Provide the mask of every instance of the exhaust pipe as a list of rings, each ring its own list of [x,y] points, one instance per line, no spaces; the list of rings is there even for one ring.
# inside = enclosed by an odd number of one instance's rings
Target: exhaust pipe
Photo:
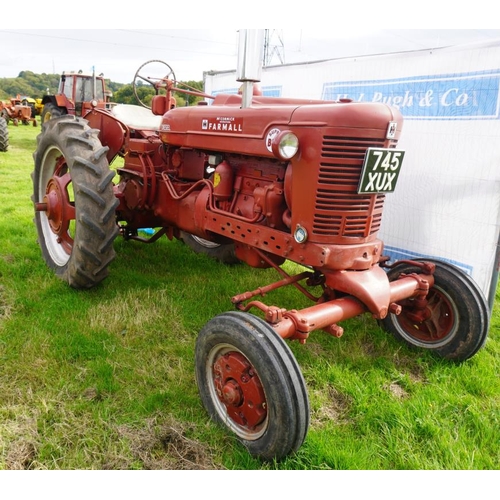
[[[238,64],[237,65],[237,81],[242,83],[242,108],[250,107],[253,95],[253,84],[260,81],[261,77],[264,43],[265,30],[251,30],[241,29],[239,33]]]

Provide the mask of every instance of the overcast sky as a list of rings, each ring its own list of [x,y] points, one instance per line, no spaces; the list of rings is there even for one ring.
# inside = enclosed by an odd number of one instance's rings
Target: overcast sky
[[[120,83],[130,83],[139,67],[148,60],[157,59],[167,62],[173,69],[178,80],[203,80],[203,72],[213,70],[217,71],[232,70],[237,67],[238,29],[230,28],[185,30],[139,29],[16,29],[24,23],[6,23],[14,27],[0,30],[0,77],[17,77],[20,71],[29,70],[38,73],[59,73],[72,70],[91,72],[94,66],[96,73],[104,73],[105,77]],[[348,27],[336,26],[334,30],[310,29],[270,29],[268,51],[273,55],[270,64],[305,62],[340,57],[422,49],[500,39],[500,30],[482,29],[417,29],[379,30],[364,27],[358,30]]]

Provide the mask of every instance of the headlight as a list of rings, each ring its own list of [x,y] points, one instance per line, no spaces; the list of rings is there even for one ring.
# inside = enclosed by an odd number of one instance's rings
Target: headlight
[[[297,152],[299,147],[299,142],[297,136],[293,132],[284,130],[275,136],[272,142],[272,150],[274,155],[282,160],[288,160],[292,158]]]
[[[295,230],[294,233],[294,239],[295,239],[297,243],[304,243],[307,241],[308,235],[307,230],[303,227],[299,225],[297,225]]]

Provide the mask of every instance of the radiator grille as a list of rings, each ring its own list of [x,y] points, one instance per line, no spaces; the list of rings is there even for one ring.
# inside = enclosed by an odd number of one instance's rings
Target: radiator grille
[[[341,236],[361,238],[365,238],[379,230],[382,218],[382,214],[385,195],[358,195],[356,192],[358,185],[365,153],[368,147],[385,147],[384,140],[324,136],[316,195],[313,229],[314,234],[325,236]]]

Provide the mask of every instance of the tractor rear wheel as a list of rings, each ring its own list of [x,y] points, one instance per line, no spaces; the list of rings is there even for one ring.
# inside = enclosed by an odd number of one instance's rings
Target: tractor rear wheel
[[[44,123],[53,118],[55,118],[61,116],[65,114],[62,109],[55,105],[51,103],[48,103],[44,105],[43,110],[41,116],[41,122]]]
[[[235,264],[241,261],[235,256],[235,248],[233,243],[222,244],[213,242],[183,231],[181,231],[181,240],[196,253],[206,255],[225,264]]]
[[[8,128],[7,123],[4,118],[0,116],[0,152],[6,152],[8,148],[9,143],[9,139]]]
[[[427,293],[426,320],[418,321],[413,313],[416,309],[412,298],[400,303],[403,307],[400,315],[389,314],[381,323],[384,328],[409,346],[431,350],[443,358],[458,361],[469,359],[485,344],[489,327],[489,314],[487,302],[481,290],[473,280],[458,268],[447,263],[430,259],[422,259],[422,261],[436,263],[436,268],[434,274],[435,284]],[[389,271],[388,276],[390,281],[396,280],[401,273],[408,274],[421,272],[418,267],[405,263]]]
[[[0,117],[4,119],[7,125],[10,121],[10,117],[6,109],[3,109],[1,112],[1,113]]]
[[[56,274],[74,288],[90,288],[101,282],[108,274],[108,266],[115,256],[113,242],[118,233],[115,217],[115,210],[119,200],[114,196],[112,180],[115,174],[110,170],[106,156],[107,148],[102,146],[98,138],[98,130],[91,129],[86,121],[71,115],[67,115],[42,123],[42,133],[37,136],[37,148],[34,154],[35,168],[32,174],[34,189],[33,200],[35,208],[35,221],[42,253],[47,264]]]
[[[280,459],[297,450],[302,444],[307,434],[309,423],[309,402],[305,383],[298,364],[286,343],[265,321],[248,313],[236,311],[222,314],[214,318],[205,325],[197,338],[195,354],[197,382],[201,399],[210,417],[235,434],[238,439],[248,450],[252,456],[265,460]]]

